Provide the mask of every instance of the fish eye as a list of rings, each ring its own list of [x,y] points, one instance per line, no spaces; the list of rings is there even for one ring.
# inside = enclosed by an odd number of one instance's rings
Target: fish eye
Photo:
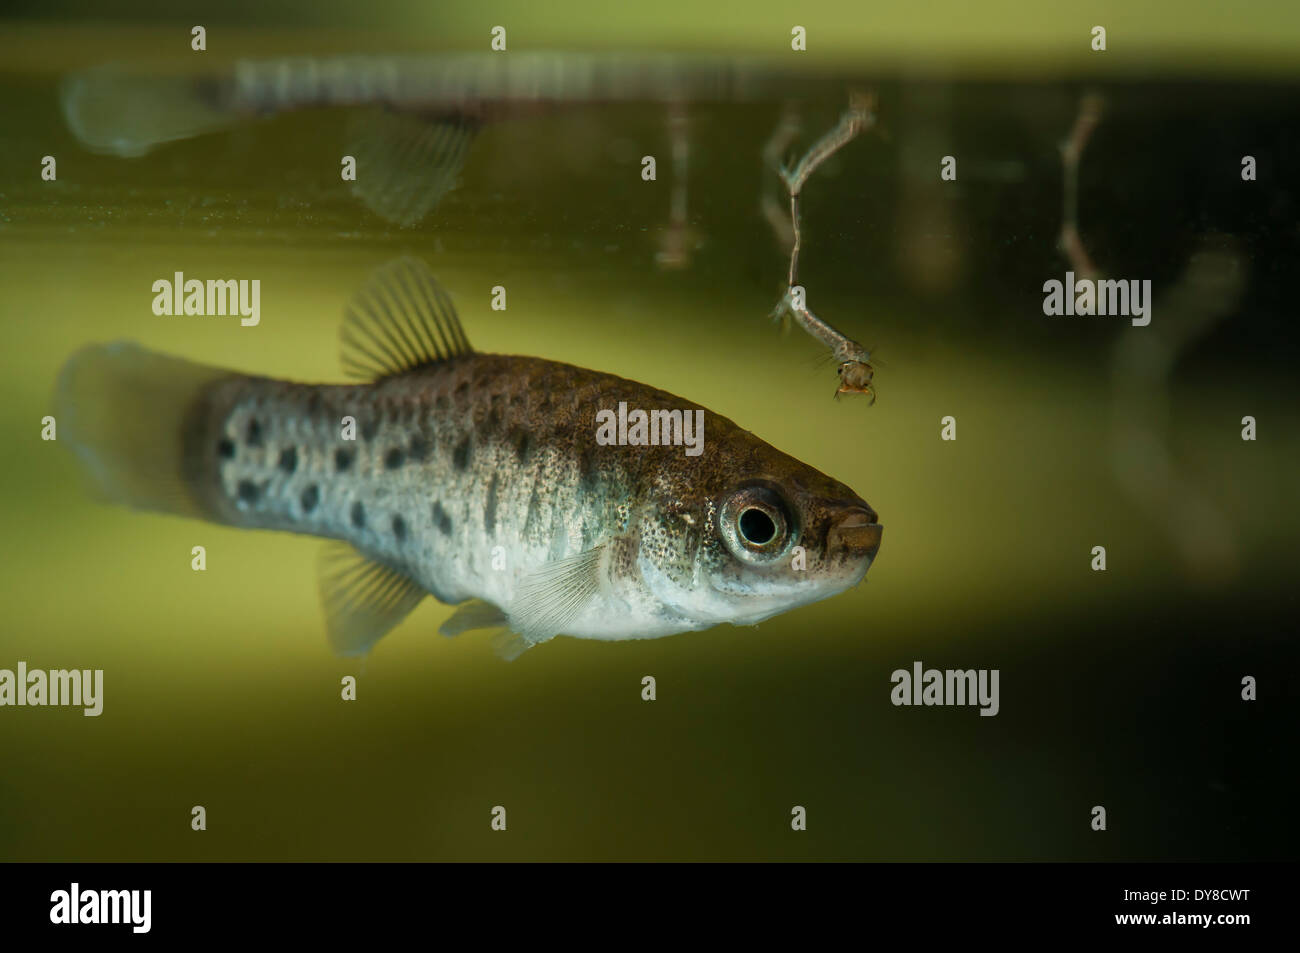
[[[749,485],[735,491],[722,502],[719,518],[721,534],[730,551],[740,560],[752,564],[766,564],[783,556],[791,544],[795,533],[791,508],[775,490],[763,485]]]
[[[742,537],[751,544],[760,546],[769,542],[776,534],[776,525],[772,518],[762,510],[755,507],[751,507],[744,510],[740,515],[738,525]]]

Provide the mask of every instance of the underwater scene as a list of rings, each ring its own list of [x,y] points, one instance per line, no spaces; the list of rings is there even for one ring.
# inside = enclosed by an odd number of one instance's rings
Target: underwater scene
[[[0,19],[0,593],[0,859],[7,861],[1228,861],[1296,858],[1296,558],[1300,537],[1295,266],[1300,245],[1300,9],[1279,1],[1235,13],[1216,4],[889,5],[846,3],[380,5],[22,2]]]

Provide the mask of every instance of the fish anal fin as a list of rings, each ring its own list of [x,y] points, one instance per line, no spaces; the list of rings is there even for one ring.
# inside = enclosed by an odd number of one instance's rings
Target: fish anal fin
[[[341,330],[342,360],[345,371],[353,377],[370,381],[398,375],[473,353],[450,298],[423,261],[410,257],[402,257],[383,265],[373,273],[347,306]]]
[[[364,656],[375,643],[404,619],[428,593],[404,573],[368,558],[346,543],[329,543],[321,555],[318,571],[322,603],[325,611],[329,638],[335,653],[345,656]]]

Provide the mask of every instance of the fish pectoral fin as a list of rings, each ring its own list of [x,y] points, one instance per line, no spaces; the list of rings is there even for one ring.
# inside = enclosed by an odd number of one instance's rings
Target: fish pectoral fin
[[[352,185],[354,193],[374,212],[386,220],[403,228],[414,226],[434,210],[444,195],[456,187],[478,125],[470,118],[441,116],[433,117],[381,108],[354,111],[349,123],[349,151],[357,161],[357,173]]]
[[[322,552],[318,572],[322,603],[325,611],[329,638],[335,653],[345,656],[366,655],[375,643],[405,618],[428,593],[404,573],[368,558],[346,543],[329,543]]]
[[[518,597],[511,604],[509,615],[510,628],[529,644],[535,644],[562,633],[590,604],[600,593],[605,548],[604,544],[549,564],[521,580]]]
[[[456,607],[456,611],[439,628],[439,632],[446,636],[455,636],[470,630],[500,628],[507,626],[508,622],[506,615],[500,608],[483,600],[472,599]]]

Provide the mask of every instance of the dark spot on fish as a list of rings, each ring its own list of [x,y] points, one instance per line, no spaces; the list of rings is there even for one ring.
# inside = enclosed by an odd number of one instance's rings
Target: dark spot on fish
[[[335,463],[337,471],[342,472],[346,472],[351,468],[355,454],[353,450],[340,448],[335,451]]]
[[[498,500],[498,475],[494,472],[489,483],[484,511],[484,524],[486,532],[491,534],[494,530]]]
[[[405,540],[407,534],[406,525],[403,519],[399,514],[392,517],[392,530],[396,538],[399,542]]]
[[[235,447],[233,442],[229,438],[224,438],[218,442],[217,448],[217,452],[220,458],[225,459],[232,459],[235,455]]]
[[[452,524],[449,516],[442,507],[439,502],[434,502],[432,510],[432,514],[434,523],[439,531],[444,535],[450,535],[452,530]]]
[[[400,448],[395,447],[389,450],[385,457],[384,463],[386,468],[391,470],[400,468],[405,462],[405,452]]]
[[[454,394],[458,401],[464,399],[468,393],[469,387],[469,381],[462,381],[455,389]]]
[[[449,400],[445,393],[439,393],[435,400],[435,405],[436,409],[445,411],[445,410],[449,409]]]
[[[261,492],[260,488],[251,480],[240,480],[237,486],[237,492],[240,500],[249,504],[253,504],[257,502],[260,496]]]
[[[247,427],[247,442],[250,447],[260,447],[263,443],[263,431],[261,423],[255,417],[249,420]]]
[[[486,419],[485,428],[488,432],[493,432],[499,427],[502,419],[502,407],[504,400],[502,395],[496,394],[491,397],[491,404],[489,412]]]
[[[318,485],[312,484],[303,491],[300,498],[300,502],[301,508],[304,513],[309,513],[313,511],[318,504],[320,495]]]
[[[470,446],[471,438],[467,436],[454,448],[453,459],[454,468],[460,471],[464,471],[468,465],[470,457]]]
[[[362,438],[367,441],[373,440],[378,431],[378,423],[371,417],[367,417],[360,421],[360,429]]]
[[[411,438],[408,452],[411,459],[416,462],[424,462],[427,458],[432,448],[432,442],[423,436],[418,434]]]
[[[319,414],[322,408],[323,400],[320,392],[313,390],[309,395],[306,408],[308,415],[314,416]]]
[[[531,447],[531,438],[528,432],[521,429],[515,431],[512,442],[519,463],[525,463],[529,455]]]
[[[360,501],[355,501],[351,507],[350,516],[353,526],[359,529],[365,527],[366,521],[365,509]]]
[[[525,518],[524,531],[526,535],[531,533],[537,520],[540,518],[540,495],[538,482],[535,480],[532,488]]]
[[[579,478],[579,486],[582,491],[589,493],[593,492],[597,489],[596,470],[593,449],[588,445],[584,445],[578,456]]]
[[[279,458],[278,466],[285,474],[293,474],[297,466],[297,453],[295,447],[283,448]]]

